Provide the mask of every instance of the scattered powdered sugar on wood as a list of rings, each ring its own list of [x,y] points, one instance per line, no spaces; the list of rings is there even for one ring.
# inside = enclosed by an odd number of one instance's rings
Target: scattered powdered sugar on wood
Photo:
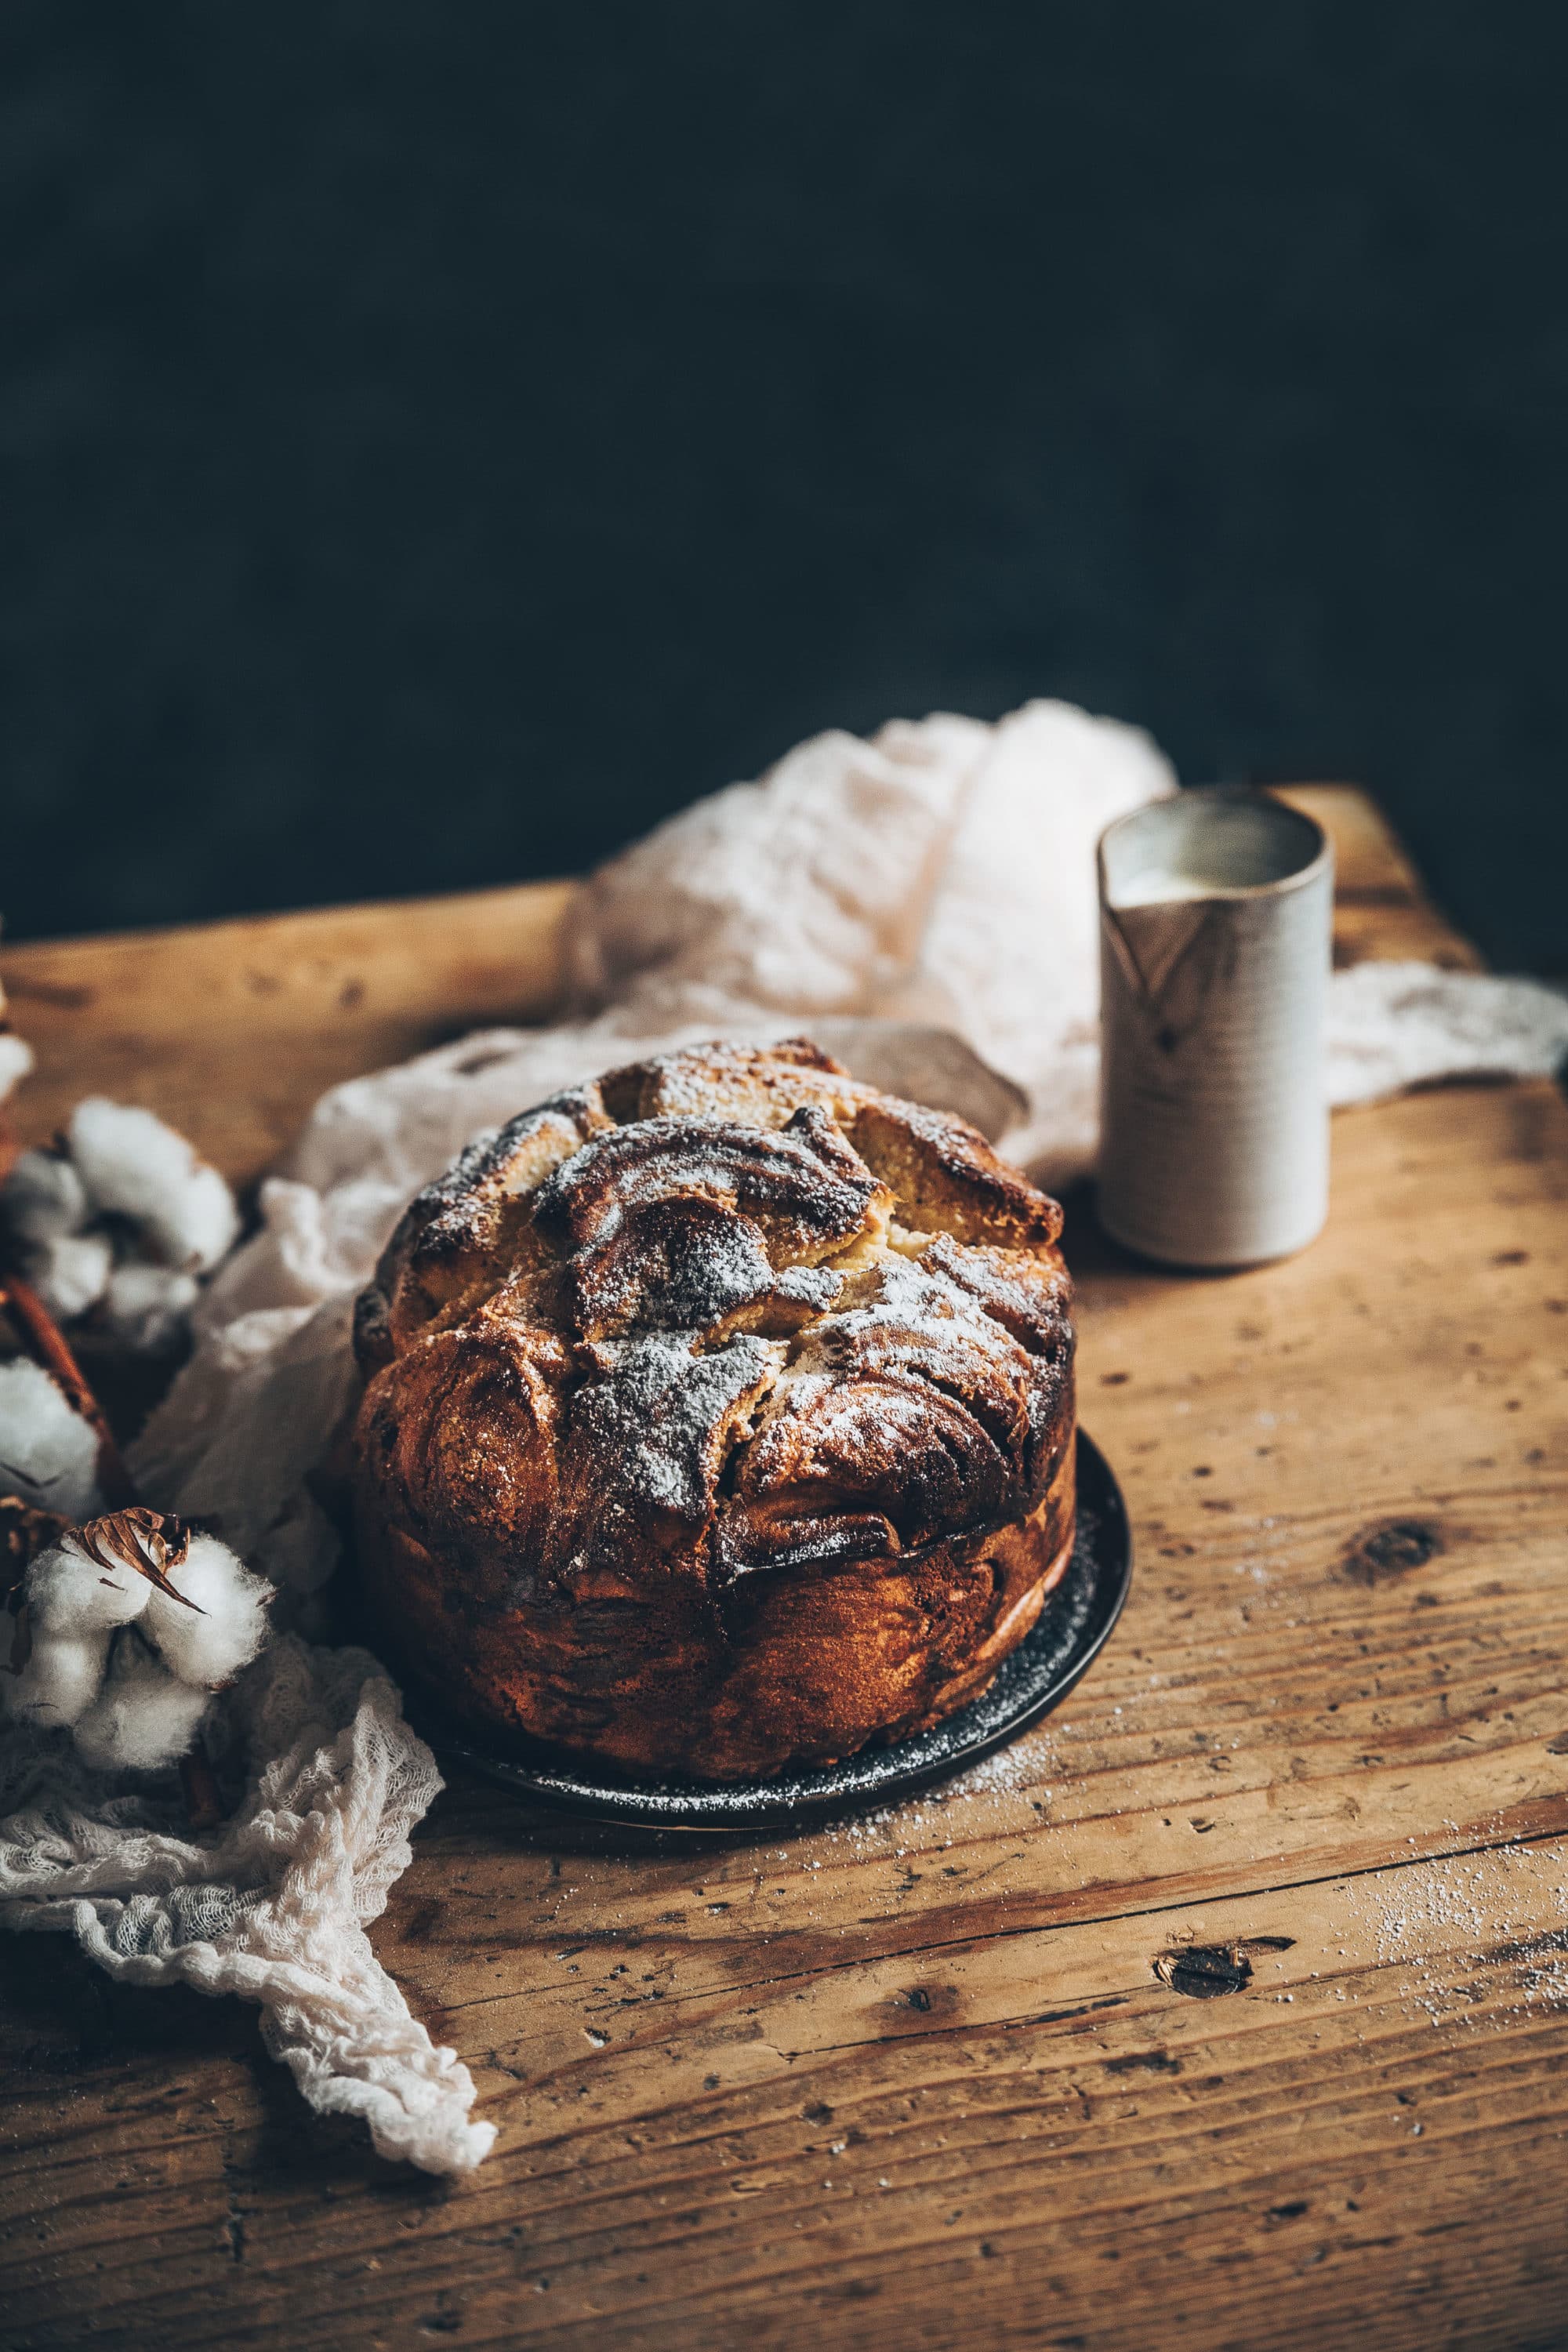
[[[1403,2005],[1436,2025],[1496,2023],[1530,2007],[1568,2007],[1568,1882],[1561,1842],[1540,1845],[1506,1844],[1430,1858],[1350,1881],[1345,1891],[1345,1904],[1371,1940],[1377,1965],[1397,1972],[1397,1995]],[[1444,1826],[1460,1835],[1458,1823]]]
[[[1022,1805],[1033,1827],[1054,1793],[1043,1776],[1058,1769],[1047,1734],[1037,1729],[994,1750],[915,1798],[829,1821],[806,1833],[832,1847],[847,1849],[852,1857],[880,1853],[899,1861],[920,1852],[945,1851],[960,1841],[983,1840],[1018,1825],[1018,1809]]]
[[[998,1796],[1026,1796],[1045,1800],[1052,1793],[1040,1776],[1054,1768],[1047,1736],[1037,1733],[997,1749],[968,1768],[947,1785],[946,1793],[956,1799]]]

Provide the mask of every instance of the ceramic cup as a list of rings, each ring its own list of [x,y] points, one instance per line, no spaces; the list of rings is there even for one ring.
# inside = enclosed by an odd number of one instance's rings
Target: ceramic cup
[[[1197,1267],[1239,1266],[1283,1257],[1307,1245],[1323,1226],[1329,1200],[1325,1026],[1332,913],[1332,854],[1315,821],[1261,792],[1219,787],[1182,793],[1142,808],[1111,825],[1100,841],[1103,1052],[1100,1218],[1112,1237],[1153,1260]]]

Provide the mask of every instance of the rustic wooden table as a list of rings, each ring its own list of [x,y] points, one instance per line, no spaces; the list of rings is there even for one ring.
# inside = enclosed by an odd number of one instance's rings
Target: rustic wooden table
[[[1114,1255],[1075,1203],[1068,1238],[1080,1288],[1083,1414],[1121,1475],[1136,1526],[1138,1576],[1118,1637],[1059,1717],[969,1778],[892,1813],[795,1838],[622,1849],[457,1778],[426,1824],[375,1941],[418,2011],[473,2068],[500,2146],[475,2178],[449,2186],[375,2161],[355,2132],[312,2120],[236,2004],[111,1987],[59,1938],[3,1939],[7,2346],[347,2346],[984,2347],[1511,2346],[1568,2343],[1568,1594],[1563,1571],[1568,1472],[1568,1108],[1549,1085],[1438,1089],[1337,1119],[1332,1222],[1299,1261],[1228,1278],[1176,1279]],[[522,891],[10,951],[0,969],[43,1061],[22,1117],[38,1133],[97,1086],[166,1109],[240,1179],[261,1170],[321,1084],[479,1021],[539,1013],[550,1002],[566,891]],[[1423,952],[1467,963],[1368,802],[1331,790],[1309,794],[1340,842],[1342,958]]]

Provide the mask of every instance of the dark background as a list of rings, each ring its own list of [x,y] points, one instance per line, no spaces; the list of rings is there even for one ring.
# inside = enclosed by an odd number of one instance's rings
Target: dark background
[[[4,677],[0,899],[12,937],[475,883],[579,868],[693,796],[759,770],[804,733],[943,707],[990,716],[1046,692],[1144,723],[1186,778],[1354,777],[1384,797],[1449,907],[1502,963],[1568,970],[1568,665],[1563,653],[1568,422],[1568,10],[1430,0],[1243,0],[1005,5],[976,0],[358,1],[358,5],[12,0],[0,23]]]

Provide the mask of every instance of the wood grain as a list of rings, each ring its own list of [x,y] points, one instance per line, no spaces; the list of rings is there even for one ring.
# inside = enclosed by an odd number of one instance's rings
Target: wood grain
[[[0,952],[0,974],[14,1026],[35,1045],[39,1067],[15,1106],[22,1142],[47,1141],[89,1090],[143,1103],[170,1119],[237,1183],[249,1183],[281,1155],[314,1099],[331,1084],[404,1058],[477,1026],[539,1021],[552,1011],[559,992],[562,930],[574,892],[571,884],[537,884],[427,899],[321,909],[171,930],[27,944]]]
[[[1447,1088],[1338,1118],[1330,1229],[1289,1265],[1197,1281],[1140,1269],[1099,1239],[1083,1202],[1070,1203],[1068,1245],[1080,1287],[1084,1415],[1121,1473],[1134,1518],[1139,1573],[1117,1640],[1060,1714],[993,1764],[886,1815],[763,1842],[624,1841],[526,1811],[463,1778],[439,1801],[375,1938],[422,2015],[473,2066],[500,2144],[470,2182],[440,2185],[375,2162],[353,2132],[311,2119],[237,2006],[110,1986],[54,1937],[0,1942],[8,2346],[417,2346],[1003,2347],[1542,2347],[1563,2341],[1568,2169],[1568,1110],[1552,1087]],[[1342,952],[1471,954],[1415,896],[1397,846],[1360,796],[1315,788],[1342,854]],[[108,1081],[87,1018],[59,1045],[62,1095]],[[187,1048],[168,1016],[166,1081],[219,1050],[187,999]],[[224,1114],[237,1156],[295,1100],[276,1078],[265,1112]],[[409,980],[397,1017],[416,1044],[446,1022]],[[173,950],[147,940],[142,992],[177,991]],[[529,969],[546,986],[555,898]]]

